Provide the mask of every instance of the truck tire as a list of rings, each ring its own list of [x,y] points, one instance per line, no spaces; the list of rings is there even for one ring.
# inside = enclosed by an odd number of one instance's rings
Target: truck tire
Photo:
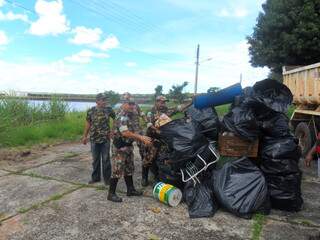
[[[300,122],[297,126],[295,130],[295,135],[299,140],[299,146],[301,147],[302,155],[303,156],[305,156],[313,145],[313,140],[312,133],[307,123],[303,122]]]

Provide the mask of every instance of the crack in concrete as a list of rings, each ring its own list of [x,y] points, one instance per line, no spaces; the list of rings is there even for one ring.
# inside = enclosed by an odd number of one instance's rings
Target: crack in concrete
[[[53,201],[59,200],[63,198],[65,196],[83,188],[83,186],[78,186],[78,187],[70,189],[60,194],[55,194],[51,196],[47,199],[38,203],[36,203],[29,207],[25,209],[23,209],[17,210],[17,213],[10,215],[2,219],[0,219],[0,225],[1,227],[2,223],[8,220],[21,214],[24,214],[32,210],[38,209]]]

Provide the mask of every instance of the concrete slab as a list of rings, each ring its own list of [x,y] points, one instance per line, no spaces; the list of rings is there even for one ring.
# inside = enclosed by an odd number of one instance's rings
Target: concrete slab
[[[77,143],[70,144],[58,145],[42,150],[40,149],[32,150],[30,154],[25,157],[10,158],[10,160],[4,160],[0,159],[0,169],[12,171],[21,171],[35,167],[54,161],[60,160],[71,157],[71,156],[76,155],[84,154],[88,155],[90,149],[88,145],[84,146]]]
[[[302,182],[302,191],[303,195],[304,203],[302,211],[296,213],[292,213],[281,211],[279,211],[273,210],[271,215],[270,215],[272,218],[279,219],[283,221],[295,222],[300,223],[319,226],[320,229],[320,203],[319,199],[320,187],[320,183],[314,182]]]
[[[235,240],[238,239],[250,239],[252,220],[241,220],[227,213],[219,212],[212,218],[190,220],[184,204],[175,208],[171,208],[164,205],[151,198],[146,197],[144,198],[129,198],[125,197],[123,203],[113,203],[106,200],[106,192],[85,188],[74,192],[57,201],[54,201],[39,209],[29,211],[25,214],[17,216],[7,221],[4,221],[0,227],[0,235],[5,239],[36,239],[40,240],[49,239],[75,239],[79,240],[86,239],[190,239],[225,239]]]
[[[81,155],[70,158],[67,158],[51,163],[34,168],[33,168],[23,172],[29,174],[33,174],[33,173],[38,175],[50,177],[61,180],[66,181],[84,184],[87,184],[91,177],[91,162],[93,161],[86,156]]]
[[[295,240],[319,240],[320,238],[320,232],[319,228],[311,228],[305,227],[298,225],[290,224],[276,221],[268,220],[265,225],[262,232],[261,239],[266,240],[282,240],[286,239]]]
[[[55,181],[50,181],[26,176],[10,175],[0,179],[0,220],[17,213],[23,209],[26,209],[37,203],[39,203],[45,200],[58,193],[62,193],[75,187],[74,185],[66,184]]]
[[[6,171],[0,170],[0,177],[5,176],[9,174],[10,174],[10,173]]]

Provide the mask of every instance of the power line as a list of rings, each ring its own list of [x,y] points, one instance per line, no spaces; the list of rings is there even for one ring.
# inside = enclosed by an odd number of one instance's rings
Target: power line
[[[68,0],[70,1],[77,5],[78,5],[82,8],[86,10],[94,13],[102,17],[111,21],[113,20],[117,23],[121,25],[125,25],[126,24],[122,21],[120,21],[117,19],[111,18],[105,14],[100,12],[95,9],[91,8],[93,7],[88,7],[88,5],[85,5],[77,1],[73,0]],[[149,53],[147,53],[143,51],[130,47],[125,47],[122,49],[128,49],[128,50],[140,52],[162,61],[170,61],[173,59],[171,59],[155,56]],[[139,32],[139,29],[138,30]]]
[[[3,0],[6,2],[12,5],[12,6],[21,8],[28,12],[32,13],[33,14],[37,15],[37,13],[33,10],[26,7],[20,4],[15,2],[16,1],[7,0]]]
[[[145,19],[144,19],[139,16],[135,14],[129,9],[116,3],[112,1],[102,1],[105,3],[110,6],[110,5],[114,6],[113,9],[124,10],[131,16],[129,17],[136,19],[136,21],[141,23],[150,29],[155,30],[159,29],[157,28],[159,27],[155,25],[147,22],[146,23]]]
[[[130,24],[138,25],[143,31],[153,31],[153,29],[152,29],[147,26],[142,22],[138,22],[131,18],[132,17],[122,11],[122,9],[119,9],[115,8],[107,3],[98,3],[94,0],[93,0],[89,3],[100,9],[102,8],[103,9],[109,14],[107,15],[111,15],[117,18],[119,18]]]
[[[142,53],[158,60],[163,61],[171,61],[172,59],[165,58],[157,56],[154,55],[138,49],[130,47],[128,47],[121,45],[123,46],[122,49],[127,50],[138,52]],[[3,0],[15,7],[18,7],[24,10],[33,14],[34,15],[38,16],[38,14],[33,10],[24,6],[24,5],[14,2],[16,1],[8,0]],[[80,3],[73,0],[68,0],[75,4],[79,5],[79,6],[100,16],[109,20],[110,20],[106,15],[99,12],[94,9],[87,7],[84,5]],[[112,20],[118,23],[118,24],[122,25],[126,24],[124,22],[118,19],[114,18],[115,19],[111,19],[111,22]],[[134,28],[139,31],[141,30],[138,28]]]

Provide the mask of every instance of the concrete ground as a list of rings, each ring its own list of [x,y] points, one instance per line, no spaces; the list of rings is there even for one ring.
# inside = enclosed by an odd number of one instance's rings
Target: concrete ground
[[[298,213],[288,213],[274,210],[268,217],[256,216],[251,220],[240,219],[220,209],[213,218],[193,219],[189,218],[186,205],[182,204],[174,208],[169,207],[159,202],[151,196],[152,191],[151,187],[144,188],[144,197],[126,197],[125,192],[126,188],[122,179],[119,185],[118,192],[124,199],[123,203],[113,203],[107,200],[107,189],[101,184],[90,186],[86,184],[90,180],[91,166],[91,160],[89,147],[74,143],[47,147],[40,151],[28,153],[24,158],[14,159],[0,158],[0,240],[11,239],[46,239],[50,240],[59,239],[187,239],[250,239],[281,240],[285,239],[296,240],[307,240],[320,239],[320,179],[316,178],[315,164],[312,169],[303,169],[304,173],[302,188],[305,203],[302,211]],[[134,177],[136,187],[140,189],[141,167],[138,154],[135,155],[136,172]]]

